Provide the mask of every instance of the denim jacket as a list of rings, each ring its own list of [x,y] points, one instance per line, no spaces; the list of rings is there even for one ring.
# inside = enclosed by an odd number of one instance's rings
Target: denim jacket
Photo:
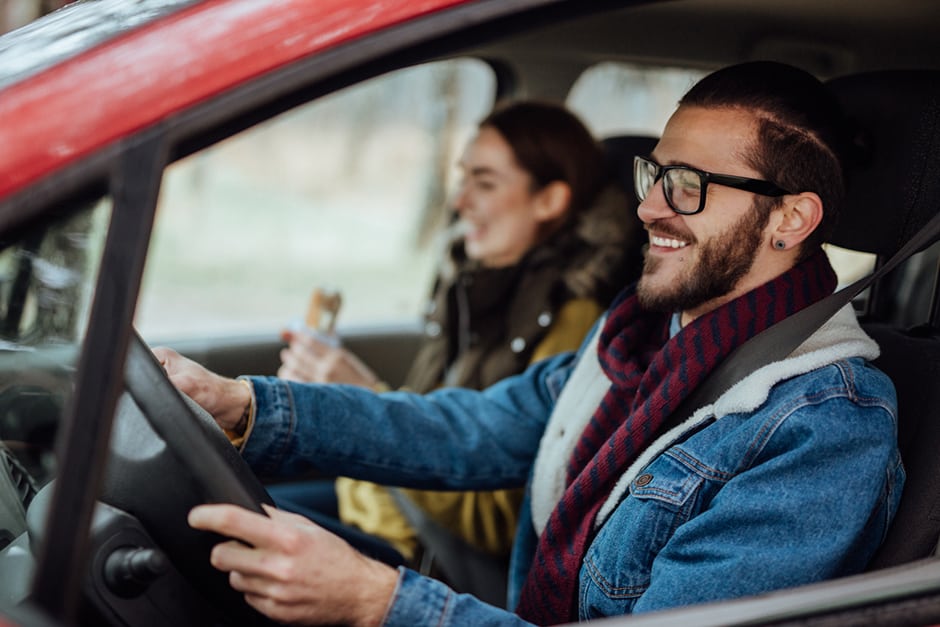
[[[883,539],[899,501],[904,478],[896,441],[896,400],[891,380],[866,362],[877,355],[877,346],[860,330],[850,309],[827,323],[786,360],[765,366],[653,443],[624,475],[598,516],[598,528],[579,573],[578,613],[582,620],[743,596],[861,572]],[[523,373],[478,392],[447,387],[424,396],[398,392],[377,395],[356,387],[294,384],[275,379],[253,378],[258,416],[242,454],[258,474],[287,476],[314,468],[406,487],[474,490],[529,485],[513,555],[509,595],[512,608],[530,563],[538,531],[563,486],[556,479],[568,447],[590,415],[605,384],[597,378],[595,333],[577,354],[562,355],[537,363]],[[403,568],[385,625],[525,625],[518,616],[449,589],[445,585]]]

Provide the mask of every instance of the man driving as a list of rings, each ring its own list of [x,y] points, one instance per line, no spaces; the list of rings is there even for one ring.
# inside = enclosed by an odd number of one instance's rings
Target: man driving
[[[871,362],[878,347],[861,329],[847,306],[784,360],[763,366],[705,407],[677,409],[733,350],[761,331],[830,294],[837,279],[821,246],[841,209],[851,134],[840,110],[821,82],[799,69],[766,61],[727,67],[705,77],[683,97],[651,155],[637,156],[634,174],[641,218],[650,237],[640,282],[625,288],[578,351],[544,360],[481,392],[449,387],[424,395],[395,392],[381,394],[346,386],[298,384],[262,377],[225,379],[166,349],[155,349],[173,382],[211,413],[222,427],[243,436],[242,455],[258,474],[291,476],[315,467],[381,483],[428,489],[488,489],[527,486],[510,569],[509,610],[496,608],[405,568],[393,569],[360,555],[342,541],[300,517],[268,508],[267,517],[230,505],[202,505],[190,512],[190,525],[234,538],[215,547],[211,558],[252,606],[276,620],[301,624],[411,625],[550,624],[661,609],[754,594],[860,572],[878,547],[896,510],[904,480],[896,439],[896,403],[893,385]]]

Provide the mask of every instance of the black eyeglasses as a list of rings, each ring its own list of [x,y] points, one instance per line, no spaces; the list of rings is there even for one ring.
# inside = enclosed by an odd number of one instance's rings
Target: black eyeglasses
[[[683,165],[671,166],[662,166],[644,157],[636,156],[634,160],[634,183],[636,195],[640,202],[644,201],[656,182],[662,177],[664,194],[670,208],[678,214],[691,215],[701,212],[705,206],[707,184],[712,183],[743,190],[765,196],[778,197],[792,193],[768,181],[732,175],[714,174]]]

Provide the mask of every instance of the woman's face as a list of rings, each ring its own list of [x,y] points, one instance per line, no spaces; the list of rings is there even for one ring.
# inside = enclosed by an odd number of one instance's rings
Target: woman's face
[[[453,205],[459,216],[465,239],[465,250],[469,258],[477,260],[487,267],[505,267],[517,263],[529,249],[537,243],[541,220],[537,204],[543,201],[539,191],[533,191],[532,176],[518,165],[509,145],[497,131],[489,127],[483,127],[466,149],[459,163],[463,176]]]

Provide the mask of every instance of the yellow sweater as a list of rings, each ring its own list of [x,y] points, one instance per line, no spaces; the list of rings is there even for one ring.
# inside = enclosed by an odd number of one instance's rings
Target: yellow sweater
[[[522,489],[486,492],[463,492],[403,490],[432,520],[449,529],[464,540],[477,548],[496,555],[508,555],[514,535],[523,493]],[[336,482],[340,519],[345,523],[354,525],[366,532],[387,540],[408,559],[413,559],[418,543],[417,535],[395,505],[392,495],[384,488],[376,484],[340,477]],[[574,299],[562,305],[548,333],[533,353],[532,363],[562,352],[576,350],[587,333],[604,311],[599,304],[589,299]]]

